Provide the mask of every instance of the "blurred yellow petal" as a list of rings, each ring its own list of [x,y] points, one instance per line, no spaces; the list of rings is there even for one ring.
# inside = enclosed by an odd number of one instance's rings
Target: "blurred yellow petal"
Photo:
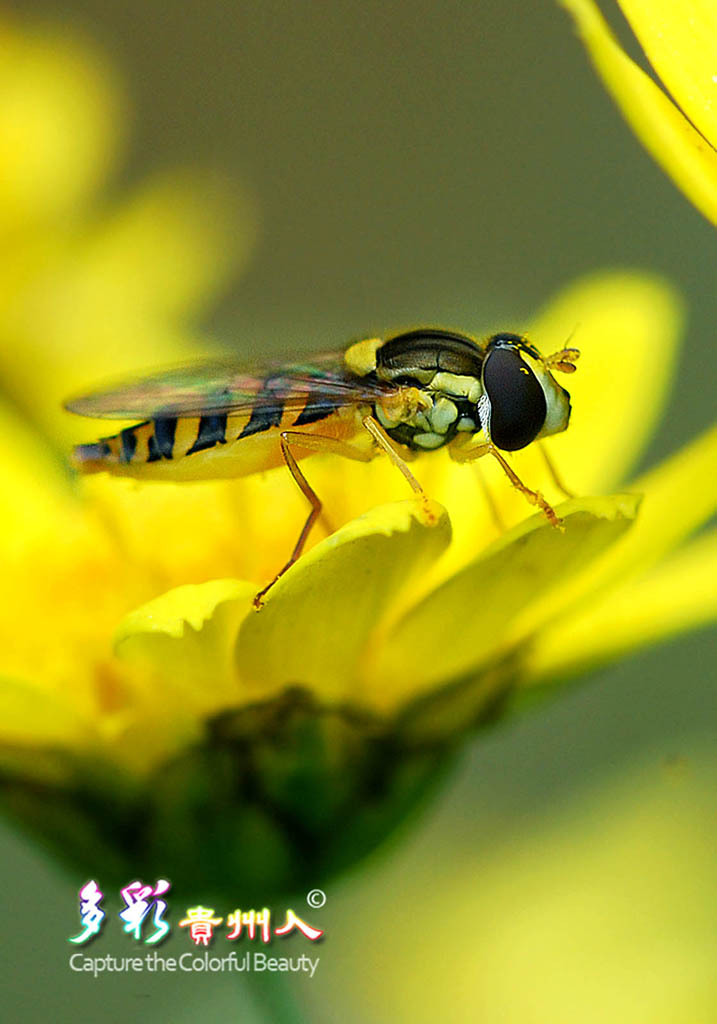
[[[595,66],[626,119],[647,150],[691,201],[713,224],[717,224],[717,153],[658,86],[635,64],[630,60],[615,41],[597,7],[589,0],[559,0],[572,15]],[[684,17],[683,9],[675,6],[674,17]]]
[[[61,746],[71,750],[79,745],[85,749],[94,731],[91,721],[79,714],[73,701],[67,702],[59,695],[50,695],[46,691],[31,684],[12,679],[2,678],[0,682],[0,743],[4,746]]]
[[[62,403],[69,395],[104,379],[153,368],[198,354],[184,323],[228,278],[230,271],[245,260],[255,235],[251,203],[212,175],[188,174],[157,179],[112,216],[64,247],[49,264],[29,275],[23,286],[15,285],[13,301],[5,311],[0,338],[0,368],[5,386],[35,422],[57,439],[82,440],[104,429],[63,412]]]
[[[90,716],[114,700],[115,682],[107,666],[109,633],[123,613],[139,602],[152,584],[123,559],[99,516],[83,504],[63,466],[11,408],[0,402],[0,472],[3,482],[0,500],[0,570],[3,598],[0,620],[0,675],[32,678],[50,702],[65,692],[74,706]]]
[[[428,521],[419,502],[406,501],[374,508],[317,545],[281,578],[268,594],[264,608],[244,621],[239,633],[236,655],[241,680],[255,697],[266,696],[290,684],[304,684],[333,703],[348,701],[366,704],[367,694],[357,683],[357,663],[381,617],[420,574],[440,555],[450,541],[450,522],[440,506],[433,504],[432,521]]]
[[[656,72],[680,108],[695,126],[713,145],[717,147],[717,7],[713,0],[680,0],[679,4],[671,0],[618,0],[624,13]]]
[[[0,235],[62,218],[87,202],[106,175],[118,145],[118,126],[124,122],[123,102],[111,67],[89,43],[83,43],[60,30],[36,29],[17,32],[7,20],[0,27],[0,167]]]
[[[713,752],[705,750],[696,769],[675,785],[668,785],[657,754],[599,792],[581,786],[571,807],[523,809],[510,821],[488,802],[488,825],[470,828],[470,808],[459,818],[442,813],[433,831],[342,893],[334,927],[351,920],[340,955],[310,985],[327,1006],[339,998],[350,1000],[355,1020],[430,1023],[444,1019],[456,1024],[704,1024],[714,1021],[717,945],[714,912],[715,844],[717,837],[714,797],[717,768]],[[377,907],[390,928],[377,927]],[[450,956],[437,956],[440,949],[450,949]]]
[[[62,464],[30,429],[17,412],[0,400],[0,477],[2,484],[0,495],[0,566],[24,551],[40,536],[49,530],[56,531],[60,520],[78,513],[78,506],[71,481]]]
[[[87,757],[89,752],[100,752],[99,735],[90,716],[82,715],[77,708],[72,694],[48,694],[44,688],[32,682],[0,676],[0,773],[3,779],[5,807],[12,812],[13,804],[7,785],[9,779],[23,780],[29,791],[35,791],[36,783],[47,783],[73,786],[77,778],[77,766],[76,751],[81,751],[80,760]]]
[[[572,412],[568,430],[544,441],[569,488],[578,494],[591,494],[609,491],[624,478],[651,435],[664,404],[667,390],[673,375],[684,316],[682,304],[674,288],[656,275],[627,272],[593,274],[580,280],[560,294],[530,326],[530,335],[545,354],[571,344],[582,352],[576,372],[568,378],[559,375],[560,382],[571,394]],[[520,465],[528,463],[543,475],[539,452],[529,450]],[[526,481],[534,478],[525,470]]]
[[[17,541],[2,554],[3,614],[0,618],[0,675],[31,679],[48,694],[65,694],[84,715],[99,717],[124,701],[124,687],[112,664],[110,644],[112,631],[123,614],[149,596],[147,582],[135,576],[115,553],[110,540],[92,520],[80,514],[57,517],[53,529],[41,522],[25,533],[26,545],[23,550]]]
[[[717,532],[702,537],[637,581],[611,591],[609,595],[575,616],[566,615],[559,627],[540,634],[530,656],[531,672],[547,680],[570,673],[583,672],[602,661],[612,660],[642,646],[662,640],[681,632],[717,620]]]
[[[631,525],[639,502],[632,496],[571,500],[559,508],[566,527],[563,534],[537,515],[521,523],[434,591],[401,619],[370,661],[366,671],[366,685],[377,707],[391,708],[430,689],[467,674],[507,650],[519,637],[515,623],[529,608],[539,610],[552,590],[614,544]]]
[[[81,253],[82,263],[80,271],[89,294],[103,295],[108,301],[107,314],[120,317],[124,303],[137,315],[186,316],[200,311],[230,277],[242,270],[251,250],[256,230],[256,211],[249,194],[218,174],[196,169],[159,176],[145,185],[90,234]],[[145,362],[151,362],[152,352],[143,354]],[[106,372],[115,371],[115,364],[107,364]]]

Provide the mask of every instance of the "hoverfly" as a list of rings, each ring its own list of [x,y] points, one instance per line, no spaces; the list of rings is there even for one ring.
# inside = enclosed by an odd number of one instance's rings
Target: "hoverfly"
[[[74,450],[75,463],[83,473],[103,471],[143,479],[193,480],[244,476],[285,464],[311,507],[289,561],[257,596],[255,604],[299,557],[323,505],[298,465],[298,460],[318,452],[331,453],[367,462],[381,451],[388,455],[420,498],[426,497],[407,464],[416,454],[446,447],[454,460],[465,463],[489,454],[499,462],[512,484],[558,528],[561,521],[543,496],[522,483],[501,453],[522,449],[537,439],[566,430],[571,415],[570,396],[556,381],[552,371],[573,373],[579,350],[568,347],[546,358],[524,337],[511,333],[495,334],[482,344],[463,334],[438,328],[420,328],[383,339],[373,338],[355,342],[343,354],[318,356],[310,363],[276,364],[251,375],[227,362],[206,363],[172,370],[66,402],[66,409],[85,416],[113,419],[137,418],[142,422]],[[549,462],[556,483],[563,488]]]

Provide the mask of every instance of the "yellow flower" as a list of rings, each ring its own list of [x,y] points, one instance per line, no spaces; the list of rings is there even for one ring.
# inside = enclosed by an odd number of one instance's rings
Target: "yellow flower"
[[[692,202],[713,224],[717,224],[717,65],[714,58],[717,45],[717,12],[711,0],[689,0],[678,4],[670,0],[620,0],[620,5],[667,92],[663,90],[622,51],[592,0],[559,0],[572,15],[591,58],[604,83],[645,148]]]
[[[0,319],[0,371],[16,404],[0,404],[0,464],[6,489],[0,512],[0,557],[5,598],[0,623],[0,763],[8,809],[76,865],[116,881],[161,875],[207,899],[240,877],[246,899],[262,899],[343,868],[379,843],[437,777],[437,769],[468,731],[527,700],[547,683],[716,614],[710,572],[717,560],[714,534],[680,547],[717,506],[715,430],[614,496],[609,494],[634,462],[656,421],[673,368],[682,310],[668,285],[645,275],[608,273],[575,284],[527,328],[544,352],[560,348],[576,328],[583,361],[571,383],[574,423],[549,449],[578,497],[561,505],[565,534],[532,515],[499,473],[452,465],[438,452],[417,463],[417,474],[436,503],[431,521],[405,494],[405,483],[390,465],[315,458],[306,467],[332,524],[255,611],[251,598],[281,564],[305,512],[302,497],[284,470],[245,480],[190,484],[144,484],[98,476],[74,483],[56,457],[49,434],[64,447],[79,424],[55,410],[61,394],[132,361],[148,364],[187,344],[181,327],[224,266],[216,251],[232,225],[207,230],[192,187],[111,216],[90,211],[84,185],[43,204],[44,179],[38,171],[38,200],[0,193],[0,204],[26,258],[4,271],[10,300]],[[521,476],[557,500],[539,453],[527,449],[514,460]],[[60,108],[63,86],[48,70],[45,44],[37,61]],[[490,491],[507,528],[495,527],[482,485]],[[92,174],[69,167],[59,182],[91,180]],[[40,102],[34,136],[47,145]],[[35,41],[13,35],[9,44],[22,51]],[[102,75],[91,90],[100,110]],[[84,138],[85,157],[100,148]],[[160,256],[174,261],[164,277]]]
[[[40,470],[45,453],[19,422],[3,431],[3,467],[13,500],[3,525],[5,578],[14,598],[2,618],[3,706],[2,751],[17,816],[43,824],[66,849],[79,834],[82,849],[123,873],[165,874],[177,884],[212,893],[240,873],[244,886],[263,896],[342,868],[378,843],[436,776],[437,767],[461,737],[546,682],[716,613],[706,558],[714,566],[717,548],[711,535],[664,560],[716,508],[715,431],[631,485],[628,495],[571,499],[560,507],[568,528],[563,535],[527,510],[502,478],[484,472],[495,501],[511,526],[498,536],[475,473],[433,454],[416,466],[429,493],[449,510],[429,525],[416,503],[402,499],[404,483],[381,459],[367,466],[317,457],[307,469],[337,530],[322,539],[275,585],[259,613],[251,605],[257,588],[281,562],[305,510],[286,471],[273,471],[262,478],[202,484],[146,484],[95,476],[70,494]],[[560,346],[577,322],[583,359],[572,383],[575,422],[551,449],[566,477],[586,495],[610,488],[636,456],[661,404],[671,369],[680,312],[670,288],[649,277],[616,273],[582,281],[558,298],[530,329],[545,350]],[[522,475],[552,494],[538,455],[528,450],[515,463]],[[703,590],[683,584],[688,564],[700,556]],[[50,798],[59,820],[43,819]]]

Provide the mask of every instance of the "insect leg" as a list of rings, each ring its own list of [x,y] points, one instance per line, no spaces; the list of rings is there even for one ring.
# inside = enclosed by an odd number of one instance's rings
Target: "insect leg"
[[[321,512],[322,502],[308,482],[291,451],[291,445],[313,451],[337,454],[358,461],[368,462],[372,460],[374,453],[364,451],[347,443],[337,439],[294,431],[283,431],[280,436],[282,455],[293,478],[311,505],[311,509],[288,561],[275,576],[255,597],[253,603],[256,608],[260,607],[266,594],[277,581],[300,557],[311,530]]]
[[[547,449],[542,441],[538,441],[538,445],[549,472],[555,485],[567,498],[572,498],[576,495],[566,487],[552,459],[549,455]]]
[[[411,472],[405,461],[396,450],[390,438],[378,422],[373,417],[366,415],[362,421],[363,425],[379,446],[389,457],[393,463],[401,472],[415,493],[421,497],[426,497],[421,485]]]
[[[368,415],[363,418],[362,422],[365,428],[402,474],[422,504],[424,515],[429,523],[435,523],[436,519],[435,507],[426,494],[421,485],[411,472],[405,461],[396,450],[392,441],[383,428],[372,416]]]
[[[529,503],[539,507],[551,524],[558,529],[563,529],[562,522],[552,507],[539,491],[528,488],[520,479],[504,457],[492,443],[488,442],[468,448],[457,448],[451,451],[451,458],[460,463],[466,463],[482,457],[489,454],[498,461],[514,487],[521,492]]]

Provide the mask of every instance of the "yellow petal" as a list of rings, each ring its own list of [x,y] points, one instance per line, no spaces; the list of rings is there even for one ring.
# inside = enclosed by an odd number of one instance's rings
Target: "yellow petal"
[[[253,202],[246,191],[215,173],[196,169],[159,176],[148,182],[90,234],[78,261],[83,287],[90,296],[95,291],[109,301],[110,311],[121,317],[123,304],[134,314],[172,316],[189,314],[203,308],[221,286],[246,262],[255,236],[256,216]],[[108,365],[107,372],[116,372],[116,367]]]
[[[358,661],[383,615],[421,572],[437,558],[450,541],[450,523],[440,506],[432,504],[430,520],[417,502],[407,501],[374,508],[318,544],[278,581],[267,597],[265,606],[242,623],[235,653],[242,681],[254,697],[269,694],[290,684],[309,685],[320,699],[366,703],[366,694],[356,685]]]
[[[0,369],[5,387],[31,418],[54,437],[84,441],[107,427],[80,420],[62,411],[62,402],[71,394],[96,387],[108,378],[146,371],[199,354],[181,322],[198,311],[248,255],[254,232],[250,203],[211,175],[187,174],[157,179],[78,241],[59,248],[52,260],[14,285],[4,316],[3,336],[9,340],[0,346]]]
[[[0,619],[0,675],[32,679],[49,697],[60,694],[88,716],[102,707],[114,688],[111,671],[106,667],[109,637],[121,615],[152,593],[151,584],[124,558],[98,516],[81,503],[71,481],[61,465],[14,411],[0,403],[0,473],[3,483],[0,499],[0,570],[3,598]]]
[[[91,716],[81,713],[69,693],[50,692],[43,686],[36,683],[2,676],[0,680],[0,770],[5,775],[15,775],[25,779],[71,784],[76,781],[76,761],[99,754],[99,736]]]
[[[0,563],[18,555],[39,535],[58,528],[60,521],[78,514],[78,505],[72,490],[71,481],[60,462],[32,431],[14,409],[0,400],[0,478],[3,482],[0,497]]]
[[[717,533],[713,532],[697,540],[654,570],[636,581],[612,591],[608,596],[574,617],[566,616],[559,628],[540,635],[531,654],[531,669],[546,681],[567,674],[580,673],[599,662],[613,659],[631,650],[717,620]]]
[[[711,517],[717,507],[717,426],[665,463],[634,483],[635,492],[644,494],[638,525],[587,572],[575,579],[562,596],[569,610],[568,621],[579,622],[582,615],[589,614],[594,603],[602,600],[603,592],[606,601],[610,601],[617,580],[623,580],[625,586],[638,579],[670,552],[686,537]],[[563,625],[557,622],[554,633],[546,629],[542,643],[553,652],[549,658],[557,663]],[[541,669],[541,681],[549,663],[548,654],[537,658],[545,663]]]
[[[395,626],[366,669],[366,684],[378,706],[394,706],[431,688],[457,679],[506,651],[522,636],[524,617],[529,616],[531,628],[536,628],[536,616],[553,614],[553,607],[545,602],[555,589],[616,542],[630,526],[636,512],[637,500],[627,495],[602,498],[572,500],[559,508],[566,528],[563,534],[537,515],[518,525],[412,609]]]
[[[239,696],[233,660],[233,649],[239,622],[248,612],[256,590],[255,585],[232,580],[213,580],[203,584],[180,586],[130,613],[120,624],[115,637],[115,651],[122,660],[149,668],[153,681],[151,694],[144,693],[145,698],[163,707],[178,702],[195,714],[237,703]]]
[[[0,682],[0,745],[7,748],[18,746],[30,746],[38,748],[45,746],[73,749],[80,745],[86,748],[92,729],[92,725],[58,694],[48,694],[44,689],[13,679],[2,678]]]
[[[250,611],[255,585],[232,580],[214,580],[204,584],[180,586],[125,616],[115,635],[115,651],[127,673],[127,683],[132,689],[131,700],[114,715],[109,715],[102,721],[105,743],[114,745],[118,758],[134,771],[146,772],[202,738],[207,717],[240,703],[241,697],[233,662],[233,648],[239,622]]]
[[[571,13],[596,68],[623,114],[647,150],[694,204],[713,224],[717,224],[717,153],[654,82],[626,56],[615,41],[595,4],[588,0],[559,0]],[[674,17],[684,17],[683,9],[675,4]]]
[[[684,113],[713,146],[717,146],[717,8],[713,0],[680,0],[679,4],[671,0],[618,0],[623,10],[650,61],[662,81]]]
[[[639,529],[624,539],[606,561],[614,572],[625,576],[631,571],[636,572],[654,564],[712,516],[717,508],[717,427],[713,427],[699,438],[660,465],[632,483],[631,490],[644,496],[641,508]]]
[[[572,412],[568,429],[562,434],[546,439],[545,443],[568,487],[577,494],[609,493],[623,479],[651,435],[664,403],[673,374],[683,320],[683,306],[674,289],[662,278],[633,271],[590,275],[564,290],[530,326],[530,336],[545,354],[559,350],[569,342],[582,352],[576,372],[569,377],[557,376],[571,394]],[[525,455],[542,475],[539,452],[528,450]],[[534,471],[525,470],[525,480],[535,479]]]
[[[98,53],[66,32],[43,29],[17,31],[6,22],[0,28],[0,164],[4,170],[0,178],[0,232],[11,232],[63,217],[91,199],[93,192],[106,174],[118,144],[118,127],[123,121],[122,101],[112,68]]]
[[[714,800],[717,771],[713,747],[700,750],[689,737],[661,738],[658,747],[600,770],[551,731],[542,764],[532,746],[524,761],[516,755],[506,777],[495,763],[508,746],[496,742],[487,756],[488,782],[475,768],[460,790],[418,839],[345,887],[333,908],[335,928],[352,921],[331,971],[316,975],[315,999],[349,999],[356,1020],[424,1023],[445,1020],[460,1024],[711,1024],[715,1019],[715,960],[717,956],[714,905],[717,829]],[[659,763],[666,752],[687,747],[692,770],[672,781]],[[579,764],[576,780],[556,779],[556,771]],[[356,969],[357,959],[372,973],[371,985]],[[451,955],[438,959],[436,950],[450,947]],[[376,927],[380,917],[393,923],[390,928]],[[535,763],[537,778],[527,775]]]

